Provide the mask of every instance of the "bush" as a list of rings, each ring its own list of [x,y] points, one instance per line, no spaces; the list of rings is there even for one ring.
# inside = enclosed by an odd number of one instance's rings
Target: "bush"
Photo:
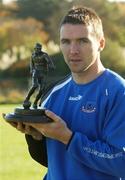
[[[102,53],[102,61],[105,67],[109,68],[115,71],[124,77],[125,77],[125,60],[124,60],[125,58],[123,52],[123,50],[118,43],[119,42],[114,41],[116,42],[109,40],[111,39],[107,39],[106,42],[106,46],[103,52]]]
[[[1,93],[0,96],[0,104],[13,104],[22,103],[24,99],[25,93],[18,90],[15,90],[13,89],[5,93]]]

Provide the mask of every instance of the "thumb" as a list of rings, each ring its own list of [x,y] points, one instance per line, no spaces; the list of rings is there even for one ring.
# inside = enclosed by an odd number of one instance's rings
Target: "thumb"
[[[57,122],[61,120],[62,119],[53,112],[49,110],[45,110],[45,114],[55,122]]]

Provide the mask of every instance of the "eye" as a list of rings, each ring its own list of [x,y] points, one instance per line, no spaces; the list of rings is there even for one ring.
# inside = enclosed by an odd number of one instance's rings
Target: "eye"
[[[90,41],[86,38],[81,38],[78,40],[80,44],[84,44],[89,42]]]
[[[66,39],[62,39],[61,42],[61,44],[70,44],[70,40]]]

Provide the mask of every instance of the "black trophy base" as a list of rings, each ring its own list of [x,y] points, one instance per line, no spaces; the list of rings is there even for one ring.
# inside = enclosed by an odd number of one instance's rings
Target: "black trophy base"
[[[51,119],[45,115],[45,109],[29,109],[19,108],[15,108],[14,111],[14,113],[3,114],[3,118],[8,122],[19,122],[34,123],[47,123],[52,122],[52,119]]]

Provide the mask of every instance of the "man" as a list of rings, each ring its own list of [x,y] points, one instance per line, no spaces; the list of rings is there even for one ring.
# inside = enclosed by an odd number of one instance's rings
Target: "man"
[[[60,31],[60,47],[66,63],[69,67],[71,71],[71,76],[63,82],[54,87],[48,96],[42,104],[42,107],[46,108],[46,115],[54,120],[52,123],[40,124],[26,124],[24,129],[21,123],[17,125],[17,129],[31,135],[34,139],[27,135],[27,140],[31,153],[36,155],[39,162],[41,161],[42,153],[40,155],[40,144],[42,141],[42,136],[46,138],[48,171],[44,179],[49,180],[117,180],[125,176],[125,110],[124,111],[125,103],[125,82],[119,75],[103,66],[100,59],[100,52],[104,49],[105,41],[101,20],[93,10],[85,7],[73,7],[66,15],[61,22]],[[32,132],[31,126],[36,131]]]
[[[39,91],[33,104],[33,108],[36,109],[37,109],[38,102],[45,89],[46,84],[45,83],[45,79],[47,75],[47,73],[50,68],[54,69],[54,65],[51,59],[48,55],[48,54],[42,51],[42,45],[38,43],[36,43],[34,50],[33,54],[32,52],[31,60],[30,69],[32,76],[32,86],[29,91],[28,94],[25,99],[23,105],[25,109],[29,108],[31,104],[29,100],[30,100],[30,98],[37,88],[39,87]]]

